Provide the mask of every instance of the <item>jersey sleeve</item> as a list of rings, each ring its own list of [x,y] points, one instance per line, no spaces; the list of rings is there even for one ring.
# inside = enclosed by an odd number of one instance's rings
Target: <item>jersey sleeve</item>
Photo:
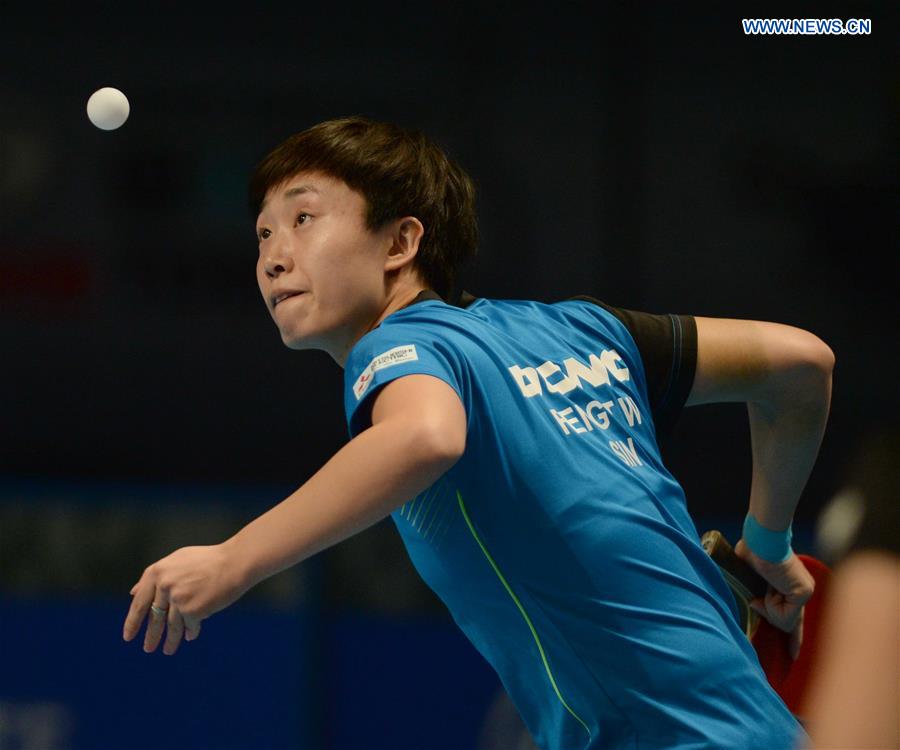
[[[684,406],[693,384],[697,358],[697,333],[694,315],[654,314],[617,308],[585,294],[567,299],[588,301],[598,305],[614,315],[628,330],[635,341],[644,365],[651,407],[658,434],[664,436],[669,433]]]
[[[464,356],[442,332],[439,325],[424,325],[416,323],[382,326],[369,333],[357,343],[346,362],[344,377],[344,399],[347,424],[351,439],[371,426],[371,413],[375,394],[386,384],[397,378],[413,374],[428,374],[443,380],[457,392],[469,416],[469,398],[471,394]]]

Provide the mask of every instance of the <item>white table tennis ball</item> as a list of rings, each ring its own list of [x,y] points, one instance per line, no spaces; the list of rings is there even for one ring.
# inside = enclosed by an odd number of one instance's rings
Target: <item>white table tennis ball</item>
[[[127,98],[120,90],[110,87],[104,87],[94,92],[90,97],[87,103],[87,113],[90,120],[96,127],[105,130],[114,130],[123,125],[129,116],[130,106]]]

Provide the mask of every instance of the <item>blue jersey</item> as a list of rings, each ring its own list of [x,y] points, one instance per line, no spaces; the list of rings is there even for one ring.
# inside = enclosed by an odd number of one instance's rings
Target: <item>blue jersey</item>
[[[460,460],[430,487],[391,514],[416,570],[445,604],[457,624],[495,670],[537,744],[546,750],[684,748],[789,750],[802,735],[800,726],[767,682],[751,644],[740,629],[735,602],[719,570],[702,549],[680,485],[661,462],[644,363],[635,340],[621,320],[606,308],[578,298],[557,303],[479,298],[464,309],[432,296],[393,313],[357,342],[345,364],[345,407],[351,438],[369,426],[373,393],[395,378],[420,372],[442,379],[458,393],[467,414],[466,450]]]

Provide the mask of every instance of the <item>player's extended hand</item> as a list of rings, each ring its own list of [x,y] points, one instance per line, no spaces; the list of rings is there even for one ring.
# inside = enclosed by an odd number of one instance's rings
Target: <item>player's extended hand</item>
[[[803,638],[803,621],[804,605],[812,596],[815,586],[815,580],[797,556],[793,554],[783,563],[772,563],[757,556],[748,548],[743,539],[739,539],[734,549],[735,554],[746,562],[770,584],[765,598],[759,597],[750,601],[750,606],[761,616],[780,630],[791,634],[790,643],[790,655],[795,660],[799,654]]]
[[[168,656],[175,653],[182,639],[193,640],[199,636],[202,620],[236,601],[246,590],[236,570],[228,550],[224,545],[186,547],[179,549],[146,568],[140,579],[131,590],[133,599],[124,623],[123,638],[129,642],[138,634],[145,617],[148,621],[144,643],[144,652],[151,653],[158,645],[165,627],[167,635],[163,650]],[[164,614],[151,610],[151,605],[168,612]]]

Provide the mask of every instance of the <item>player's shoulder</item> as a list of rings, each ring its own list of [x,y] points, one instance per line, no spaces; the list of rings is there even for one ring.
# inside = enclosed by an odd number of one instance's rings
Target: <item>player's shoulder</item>
[[[566,297],[553,303],[553,307],[557,310],[562,311],[569,315],[585,319],[594,324],[600,324],[612,330],[629,329],[628,311],[611,304],[594,296],[581,294]]]
[[[357,365],[396,347],[409,346],[440,350],[446,356],[462,356],[489,345],[505,327],[501,321],[509,319],[510,309],[536,303],[526,300],[504,300],[470,295],[465,292],[451,303],[429,290],[419,295],[413,302],[389,315],[375,328],[359,339],[351,352],[348,362]]]
[[[467,323],[454,321],[460,316],[470,315],[466,310],[448,305],[439,298],[433,299],[428,298],[398,310],[387,317],[376,327],[362,336],[353,347],[347,361],[347,369],[359,368],[374,358],[399,356],[398,352],[415,357],[416,347],[427,347],[432,348],[442,342],[445,348],[455,348],[451,345],[467,327]]]
[[[392,332],[411,329],[422,330],[438,330],[454,321],[472,319],[474,310],[478,309],[479,305],[474,303],[469,308],[465,308],[449,304],[441,299],[433,299],[429,298],[400,309],[383,320],[379,327],[370,332],[385,331]]]
[[[590,295],[581,294],[579,295],[569,296],[555,302],[554,305],[589,311],[594,314],[611,315],[614,317],[619,318],[620,309],[605,301]]]
[[[382,327],[394,334],[414,327],[422,335],[445,337],[491,336],[491,331],[513,329],[535,325],[569,324],[580,321],[592,326],[608,327],[613,330],[619,329],[623,321],[620,310],[596,298],[584,295],[553,299],[475,297],[464,294],[457,304],[450,304],[439,298],[428,298],[398,311],[384,320]]]

